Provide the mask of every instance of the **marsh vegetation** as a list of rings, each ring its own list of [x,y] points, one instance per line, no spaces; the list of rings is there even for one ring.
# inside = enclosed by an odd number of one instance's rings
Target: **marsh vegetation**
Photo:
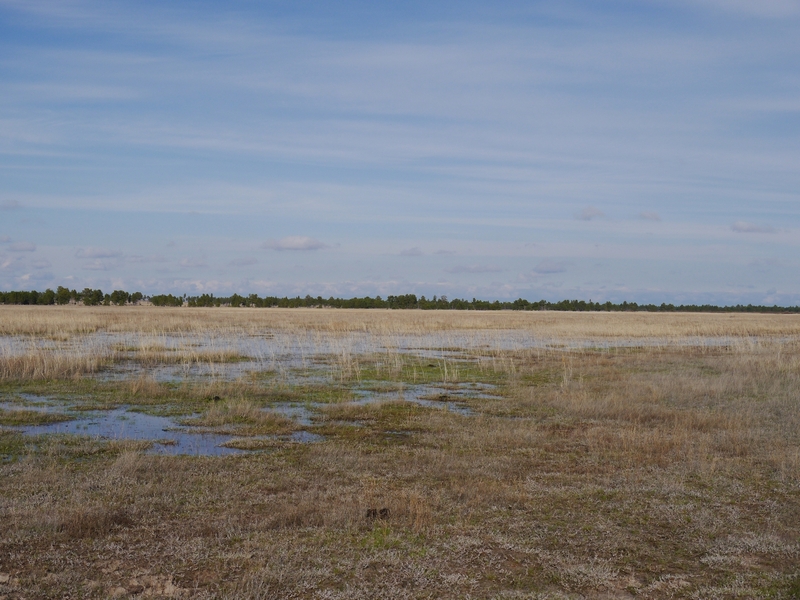
[[[797,315],[285,310],[56,307],[0,307],[0,597],[363,598],[796,598],[800,592],[800,322]]]

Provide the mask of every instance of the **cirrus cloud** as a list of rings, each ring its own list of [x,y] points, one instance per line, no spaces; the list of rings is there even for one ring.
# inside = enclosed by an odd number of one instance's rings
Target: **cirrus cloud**
[[[82,266],[82,269],[86,270],[97,271],[111,271],[116,269],[119,267],[116,264],[108,261],[97,259],[95,259],[87,263]]]
[[[600,218],[604,217],[605,213],[597,208],[592,206],[587,206],[576,215],[576,219],[580,220],[589,221]]]
[[[731,225],[731,230],[740,233],[775,233],[776,229],[768,225],[762,225],[741,221],[737,221]]]
[[[264,249],[268,249],[278,251],[312,251],[329,247],[317,239],[305,236],[288,236],[275,240],[269,240],[260,245]]]
[[[550,274],[561,273],[566,271],[566,264],[562,261],[557,261],[550,259],[544,259],[537,264],[532,270],[533,273],[541,275]]]
[[[258,260],[254,258],[242,258],[238,259],[235,259],[228,262],[228,266],[233,267],[244,267],[254,265],[258,263]]]
[[[136,255],[127,257],[127,262],[137,264],[160,263],[168,262],[169,259],[162,255],[157,254],[153,255],[148,255],[144,256],[140,255]]]
[[[204,269],[209,267],[206,261],[202,259],[192,258],[187,258],[180,261],[180,267],[186,269]]]
[[[27,242],[22,241],[13,243],[9,247],[8,245],[8,250],[14,252],[32,252],[36,250],[36,245],[31,242]]]
[[[494,273],[503,271],[503,269],[497,266],[491,265],[486,265],[475,264],[471,265],[458,265],[445,269],[446,272],[454,274],[467,273],[473,274],[482,273]]]
[[[121,256],[121,252],[105,248],[91,247],[79,248],[76,252],[75,256],[78,258],[94,259],[111,258],[115,258]]]
[[[644,211],[639,213],[639,218],[645,220],[660,222],[661,218],[657,212],[651,211]]]

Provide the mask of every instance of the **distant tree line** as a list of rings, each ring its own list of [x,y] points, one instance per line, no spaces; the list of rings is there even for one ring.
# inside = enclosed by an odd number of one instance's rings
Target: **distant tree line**
[[[129,293],[122,290],[116,290],[109,294],[105,294],[99,289],[86,288],[80,292],[60,286],[54,291],[49,288],[43,292],[34,291],[20,291],[0,292],[0,304],[35,305],[64,305],[81,303],[87,305],[119,305],[134,304],[144,299],[144,295],[140,292]]]
[[[800,306],[790,307],[750,305],[722,306],[710,305],[639,304],[635,302],[603,303],[580,300],[564,300],[555,303],[544,300],[532,302],[521,298],[513,301],[496,301],[455,299],[450,300],[445,296],[434,296],[430,299],[412,294],[389,296],[384,300],[381,296],[345,299],[332,297],[326,298],[309,296],[292,298],[267,296],[262,298],[254,294],[245,297],[235,294],[229,297],[215,297],[212,293],[199,296],[184,296],[188,307],[217,307],[221,306],[244,307],[314,308],[319,307],[345,308],[406,309],[435,310],[519,310],[590,311],[620,312],[631,311],[664,312],[742,312],[775,313],[800,313]],[[183,298],[174,298],[176,306]]]
[[[532,302],[521,298],[513,301],[499,301],[452,299],[434,295],[431,299],[413,294],[390,296],[383,300],[382,296],[344,299],[306,296],[293,298],[268,296],[262,298],[255,294],[244,296],[234,294],[228,297],[217,297],[212,294],[194,296],[165,294],[145,296],[140,292],[129,293],[121,289],[105,295],[101,290],[86,288],[81,292],[59,286],[56,291],[49,289],[43,292],[31,291],[0,292],[0,304],[43,305],[64,305],[72,303],[90,305],[125,305],[147,301],[156,306],[218,307],[222,306],[268,308],[272,307],[289,308],[315,308],[320,307],[343,308],[445,310],[510,310],[593,311],[616,312],[636,311],[657,312],[730,312],[753,313],[800,313],[800,306],[788,307],[753,305],[720,306],[710,305],[639,304],[635,302],[603,303],[580,300],[563,300],[555,303],[544,300]]]

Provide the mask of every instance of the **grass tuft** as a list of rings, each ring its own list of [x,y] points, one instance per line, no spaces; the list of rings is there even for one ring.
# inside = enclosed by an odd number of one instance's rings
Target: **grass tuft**
[[[71,539],[82,538],[94,538],[101,537],[119,528],[130,528],[135,523],[126,509],[101,506],[94,507],[80,507],[65,512],[59,517],[57,528],[58,532]]]

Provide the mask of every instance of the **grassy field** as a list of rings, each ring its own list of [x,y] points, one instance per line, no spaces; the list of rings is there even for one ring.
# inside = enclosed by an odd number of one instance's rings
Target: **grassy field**
[[[166,597],[171,598],[800,598],[800,316],[317,310],[42,307],[0,307],[0,598]],[[24,432],[23,427],[59,427],[124,408],[138,415],[169,419],[183,431],[230,436],[226,446],[246,451],[222,456],[164,454],[170,443],[116,436]]]

